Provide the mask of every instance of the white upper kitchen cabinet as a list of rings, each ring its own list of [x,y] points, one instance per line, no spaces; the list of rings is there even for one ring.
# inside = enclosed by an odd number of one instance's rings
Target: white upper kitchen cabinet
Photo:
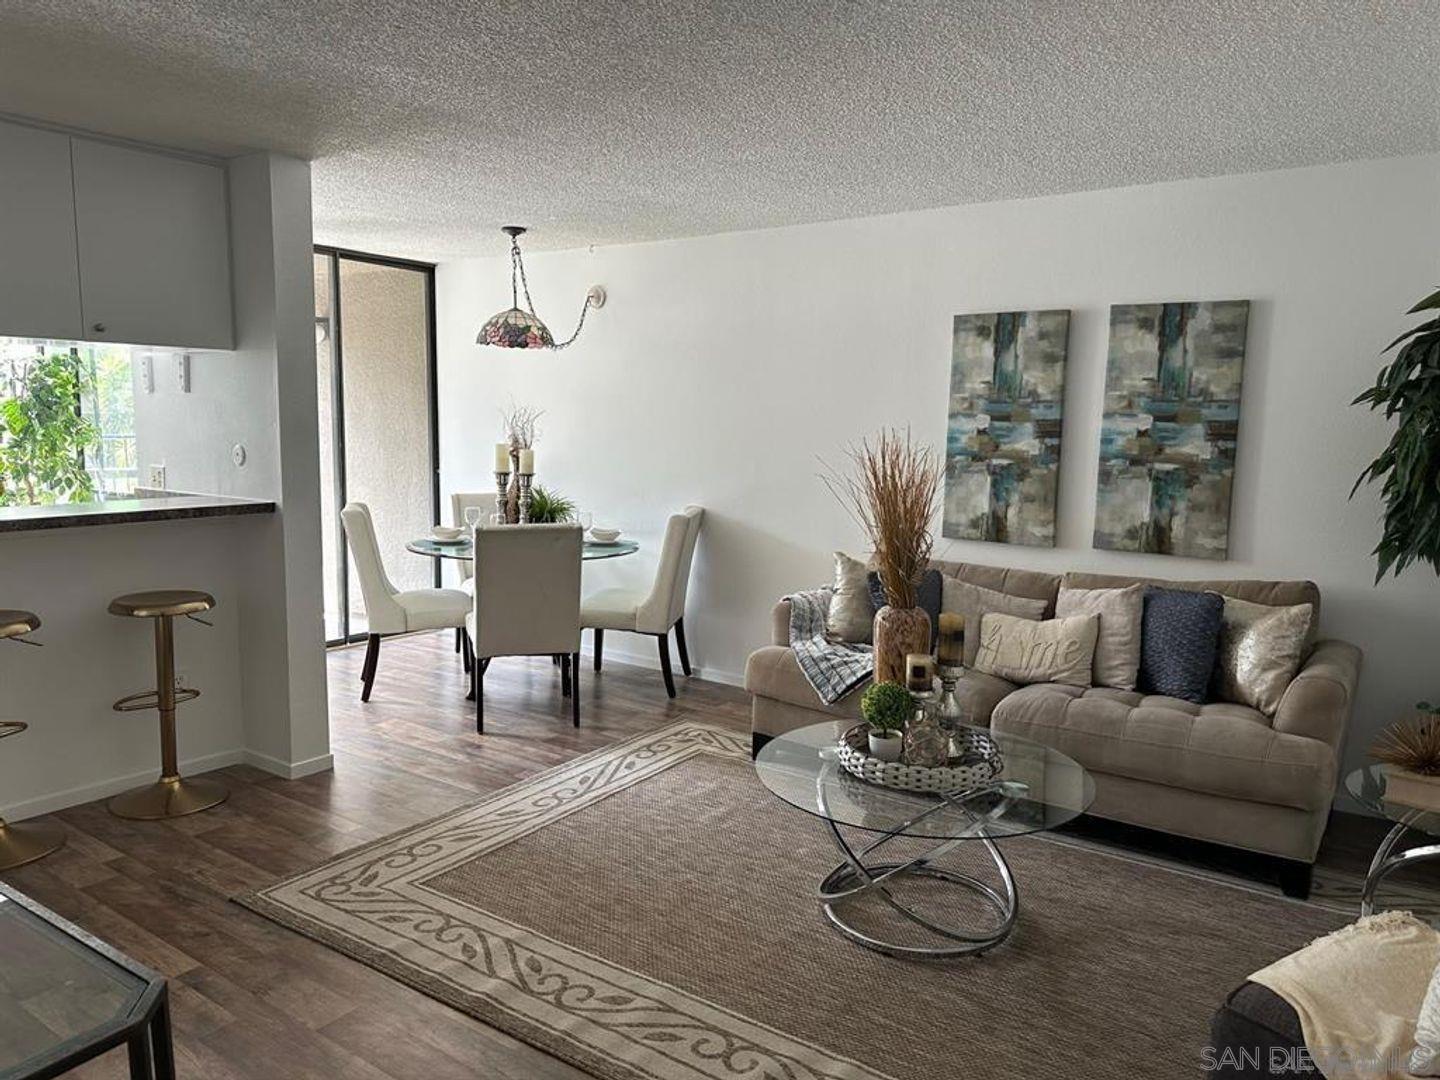
[[[0,335],[40,337],[68,340],[83,337],[76,245],[70,136],[60,133],[0,122]]]
[[[234,348],[226,178],[221,166],[78,137],[72,139],[75,221],[78,242],[83,339],[134,344],[226,349]]]

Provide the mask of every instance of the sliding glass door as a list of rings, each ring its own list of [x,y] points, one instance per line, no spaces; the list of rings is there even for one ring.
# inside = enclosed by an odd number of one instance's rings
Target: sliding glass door
[[[439,518],[438,449],[436,429],[433,266],[319,247],[315,255],[316,332],[319,403],[326,636],[331,644],[362,638],[367,629],[359,582],[348,556],[338,511],[348,502],[364,502],[370,509],[387,575],[400,590],[440,584],[436,562],[406,552],[405,543],[426,533]]]

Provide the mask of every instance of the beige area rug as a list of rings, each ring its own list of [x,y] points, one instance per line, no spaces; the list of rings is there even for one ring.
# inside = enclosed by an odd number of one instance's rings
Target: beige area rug
[[[1336,912],[1076,845],[1032,837],[1002,842],[1021,889],[1021,921],[1009,941],[981,957],[935,963],[892,959],[850,943],[826,923],[813,897],[817,883],[839,860],[819,822],[765,791],[749,763],[747,737],[706,725],[680,723],[606,748],[443,817],[367,846],[241,900],[255,910],[607,1080],[679,1080],[1064,1077],[1068,1079],[1199,1076],[1210,1013],[1248,973],[1348,921]]]

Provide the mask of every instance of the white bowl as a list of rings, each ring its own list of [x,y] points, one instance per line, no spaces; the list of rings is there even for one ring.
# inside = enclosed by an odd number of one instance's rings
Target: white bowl
[[[590,531],[592,538],[601,543],[614,543],[621,535],[621,530],[610,528],[593,527]]]
[[[463,533],[463,529],[459,527],[445,526],[441,526],[437,525],[432,528],[432,538],[439,540],[452,540],[459,539]]]

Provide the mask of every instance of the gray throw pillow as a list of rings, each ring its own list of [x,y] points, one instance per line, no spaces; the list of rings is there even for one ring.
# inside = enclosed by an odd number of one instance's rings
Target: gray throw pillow
[[[849,643],[868,643],[872,641],[875,609],[871,602],[866,580],[867,564],[836,550],[834,554],[834,580],[826,621],[827,634],[832,640]]]
[[[1049,605],[1047,601],[1015,596],[963,582],[945,574],[943,581],[941,612],[961,614],[965,618],[964,641],[964,666],[972,669],[980,645],[982,617],[987,613],[1003,614],[1038,621],[1045,617]]]
[[[1127,587],[1087,589],[1060,587],[1056,605],[1056,618],[1087,614],[1098,615],[1099,633],[1094,655],[1093,680],[1096,685],[1129,690],[1135,690],[1141,654],[1141,632],[1145,586],[1138,584]]]

